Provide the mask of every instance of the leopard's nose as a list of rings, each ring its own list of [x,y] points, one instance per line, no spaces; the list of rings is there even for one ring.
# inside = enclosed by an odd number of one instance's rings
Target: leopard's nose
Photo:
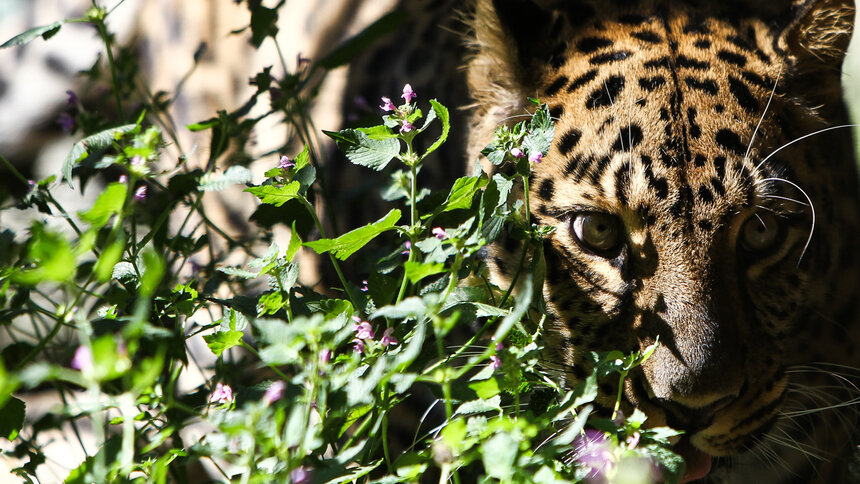
[[[690,407],[676,401],[657,399],[654,401],[666,411],[668,424],[672,427],[677,428],[681,428],[692,434],[699,430],[706,428],[713,422],[715,415],[736,401],[738,397],[738,394],[724,396],[705,406],[696,408]]]

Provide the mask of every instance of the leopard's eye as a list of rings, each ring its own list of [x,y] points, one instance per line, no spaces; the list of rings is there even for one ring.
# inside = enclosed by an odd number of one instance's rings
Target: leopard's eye
[[[599,213],[582,213],[574,216],[571,224],[573,233],[575,237],[584,247],[601,255],[603,255],[620,247],[622,239],[622,232],[621,221],[615,216],[609,214]]]
[[[782,239],[782,226],[781,222],[777,217],[770,213],[764,212],[757,212],[746,220],[741,230],[741,242],[744,249],[751,252],[760,252],[771,248]]]

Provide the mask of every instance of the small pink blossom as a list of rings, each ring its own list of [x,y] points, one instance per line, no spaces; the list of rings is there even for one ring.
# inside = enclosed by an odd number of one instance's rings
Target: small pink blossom
[[[210,394],[208,401],[212,403],[216,403],[225,404],[230,403],[234,400],[234,396],[232,388],[228,385],[223,384],[219,382],[216,386],[215,390]]]
[[[515,147],[510,150],[510,154],[516,158],[521,158],[525,156],[525,154],[519,147]]]
[[[360,289],[362,292],[366,292],[369,290],[368,285],[368,281],[366,280],[361,280],[362,284],[360,288]]]
[[[407,240],[404,244],[404,250],[402,251],[401,252],[402,255],[409,255],[411,251],[411,245],[412,247],[411,241],[409,241]]]
[[[493,369],[498,369],[502,367],[502,362],[501,358],[497,355],[491,355],[490,358],[490,363]]]
[[[123,184],[128,182],[128,178],[127,175],[123,174],[119,176],[118,181],[119,183],[123,183]]]
[[[414,128],[414,127],[408,120],[404,120],[401,126],[399,131],[402,133],[411,132]]]
[[[398,344],[398,340],[392,336],[394,328],[387,328],[384,332],[380,342],[384,346],[394,345]]]
[[[146,185],[141,185],[143,186],[138,187],[135,192],[134,195],[134,199],[137,201],[142,201],[146,199],[147,193],[147,189]]]
[[[396,110],[396,107],[392,102],[390,98],[383,96],[381,99],[383,103],[379,108],[386,112],[391,112]]]
[[[573,441],[574,451],[574,461],[590,471],[584,480],[589,483],[606,482],[606,474],[614,464],[614,457],[608,441],[603,432],[591,429],[587,429]]]
[[[30,179],[27,180],[28,188],[28,192],[30,192],[34,190],[37,186],[37,184],[34,180]]]
[[[353,351],[357,353],[362,354],[365,352],[365,345],[363,341],[364,340],[358,339],[357,338],[352,340],[353,345]]]
[[[332,355],[332,350],[327,348],[321,351],[319,355],[319,362],[322,364],[326,364],[330,362]]]
[[[71,368],[76,370],[83,371],[91,369],[93,365],[93,356],[90,348],[81,344],[77,349],[70,364]]]
[[[138,155],[136,155],[132,157],[130,161],[131,165],[136,166],[142,165],[144,161],[143,158]]]
[[[445,230],[440,227],[436,227],[431,230],[432,235],[436,237],[437,239],[441,240],[445,239],[449,237]]]
[[[365,321],[360,322],[362,323],[352,325],[352,329],[356,332],[356,338],[363,339],[374,339],[374,333],[372,327],[370,323]]]
[[[293,168],[296,166],[294,162],[290,160],[287,156],[283,155],[280,159],[279,168],[286,170],[290,170],[288,169]]]
[[[626,442],[628,449],[635,449],[637,446],[640,440],[641,436],[639,432],[634,432],[633,434],[629,436],[626,440]]]
[[[403,92],[401,97],[408,103],[410,103],[413,98],[417,97],[417,94],[415,94],[410,84],[406,84],[403,89]]]
[[[67,102],[68,105],[73,105],[77,104],[78,100],[78,98],[75,92],[71,90],[68,90],[64,92],[68,95]]]
[[[538,151],[531,154],[528,159],[531,162],[537,163],[541,163],[543,157],[542,153]]]
[[[353,99],[353,104],[358,108],[362,110],[368,110],[370,107],[367,100],[362,96],[355,96]],[[383,98],[383,102],[386,98]],[[390,103],[390,98],[389,101]]]
[[[267,405],[271,405],[281,399],[285,390],[286,386],[284,381],[279,380],[272,383],[267,389],[263,396],[263,400]]]
[[[502,342],[498,342],[495,347],[496,351],[502,351],[504,348],[504,346]]]
[[[294,484],[308,484],[313,481],[311,481],[311,471],[305,467],[300,467],[293,469],[290,473],[290,481]]]

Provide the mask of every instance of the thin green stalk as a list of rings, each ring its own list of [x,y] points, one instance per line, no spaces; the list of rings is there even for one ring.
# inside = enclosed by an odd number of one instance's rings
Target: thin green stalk
[[[334,256],[330,253],[328,253],[329,257],[344,288],[351,303],[355,306],[358,299],[354,297],[339,264]],[[327,238],[322,224],[316,213],[316,211],[304,197],[298,197],[298,198],[308,211],[312,217],[322,238]]]

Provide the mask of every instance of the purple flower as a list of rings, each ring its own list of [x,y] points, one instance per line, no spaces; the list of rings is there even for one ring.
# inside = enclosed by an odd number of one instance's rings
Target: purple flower
[[[27,180],[28,188],[28,192],[32,192],[37,186],[37,184],[34,180],[30,179]]]
[[[361,280],[362,284],[360,288],[360,289],[362,292],[366,292],[370,289],[368,289],[368,284],[367,280]]]
[[[135,192],[134,195],[134,199],[137,201],[142,201],[146,199],[147,193],[147,189],[146,185],[141,185],[143,186],[138,187]]]
[[[353,99],[354,106],[362,110],[368,110],[370,107],[367,100],[362,96],[355,96]],[[389,98],[383,98],[383,102],[384,101]],[[390,102],[390,98],[388,101]]]
[[[321,351],[319,355],[319,360],[320,364],[326,364],[330,362],[332,355],[332,350],[327,348]]]
[[[392,336],[394,328],[387,328],[384,332],[380,342],[384,346],[394,345],[398,344],[398,340]]]
[[[293,469],[290,473],[290,481],[294,484],[309,484],[311,481],[311,471],[305,467],[300,467]]]
[[[497,355],[491,355],[490,358],[490,363],[491,367],[495,370],[501,368],[502,366],[502,362],[501,358]]]
[[[85,371],[91,369],[93,365],[93,358],[91,350],[88,346],[80,345],[76,350],[70,365],[74,370]]]
[[[410,103],[413,98],[417,97],[417,94],[415,94],[410,84],[406,84],[403,89],[403,92],[401,97],[408,103]]]
[[[267,389],[263,396],[263,400],[267,405],[271,405],[281,399],[285,390],[286,386],[284,381],[279,380],[272,383]]]
[[[136,155],[131,158],[130,162],[132,166],[137,166],[142,165],[144,161],[143,158],[138,155]]]
[[[360,322],[362,323],[352,325],[352,329],[356,332],[356,338],[361,339],[374,339],[374,333],[372,327],[370,323],[365,321]]]
[[[288,169],[293,168],[296,166],[294,162],[290,160],[287,156],[283,155],[280,159],[279,168],[286,170],[290,170]]]
[[[60,126],[63,131],[69,133],[73,131],[75,127],[75,120],[73,116],[66,112],[61,112],[56,121]]]
[[[412,131],[414,127],[408,120],[404,120],[400,128],[400,133],[404,133]]]
[[[353,345],[354,343],[353,350],[354,352],[362,354],[365,352],[365,345],[363,341],[364,340],[358,339],[357,338],[352,340]]]
[[[498,342],[495,347],[496,351],[502,351],[504,348],[504,346],[502,342]]]
[[[515,147],[510,150],[510,154],[516,158],[521,158],[525,156],[525,154],[519,147]]]
[[[531,162],[537,163],[541,163],[542,157],[543,159],[543,155],[540,151],[533,153],[529,156],[528,160]]]
[[[120,183],[126,183],[128,182],[128,178],[127,175],[123,174],[119,176],[118,181]]]
[[[396,107],[392,102],[390,98],[383,96],[381,99],[383,103],[380,107],[383,111],[388,112],[395,111]]]
[[[641,436],[639,432],[634,432],[633,434],[626,439],[626,442],[628,449],[635,449],[637,446],[640,440]]]
[[[409,255],[411,251],[411,241],[409,241],[407,240],[404,244],[404,250],[402,251],[401,252],[402,255]]]
[[[432,235],[436,237],[437,239],[442,240],[446,238],[448,238],[448,234],[445,231],[445,230],[440,227],[436,227],[431,230]]]
[[[573,441],[574,451],[574,460],[581,466],[590,470],[585,481],[589,483],[602,483],[607,482],[607,478],[606,473],[614,464],[612,452],[609,442],[603,432],[592,429],[587,429]]]
[[[68,97],[67,100],[67,104],[69,105],[73,105],[77,104],[78,100],[78,98],[74,91],[70,90],[65,91]]]
[[[212,403],[216,403],[225,404],[230,403],[234,400],[233,389],[228,385],[223,384],[219,382],[216,386],[215,390],[210,394],[208,401]]]

